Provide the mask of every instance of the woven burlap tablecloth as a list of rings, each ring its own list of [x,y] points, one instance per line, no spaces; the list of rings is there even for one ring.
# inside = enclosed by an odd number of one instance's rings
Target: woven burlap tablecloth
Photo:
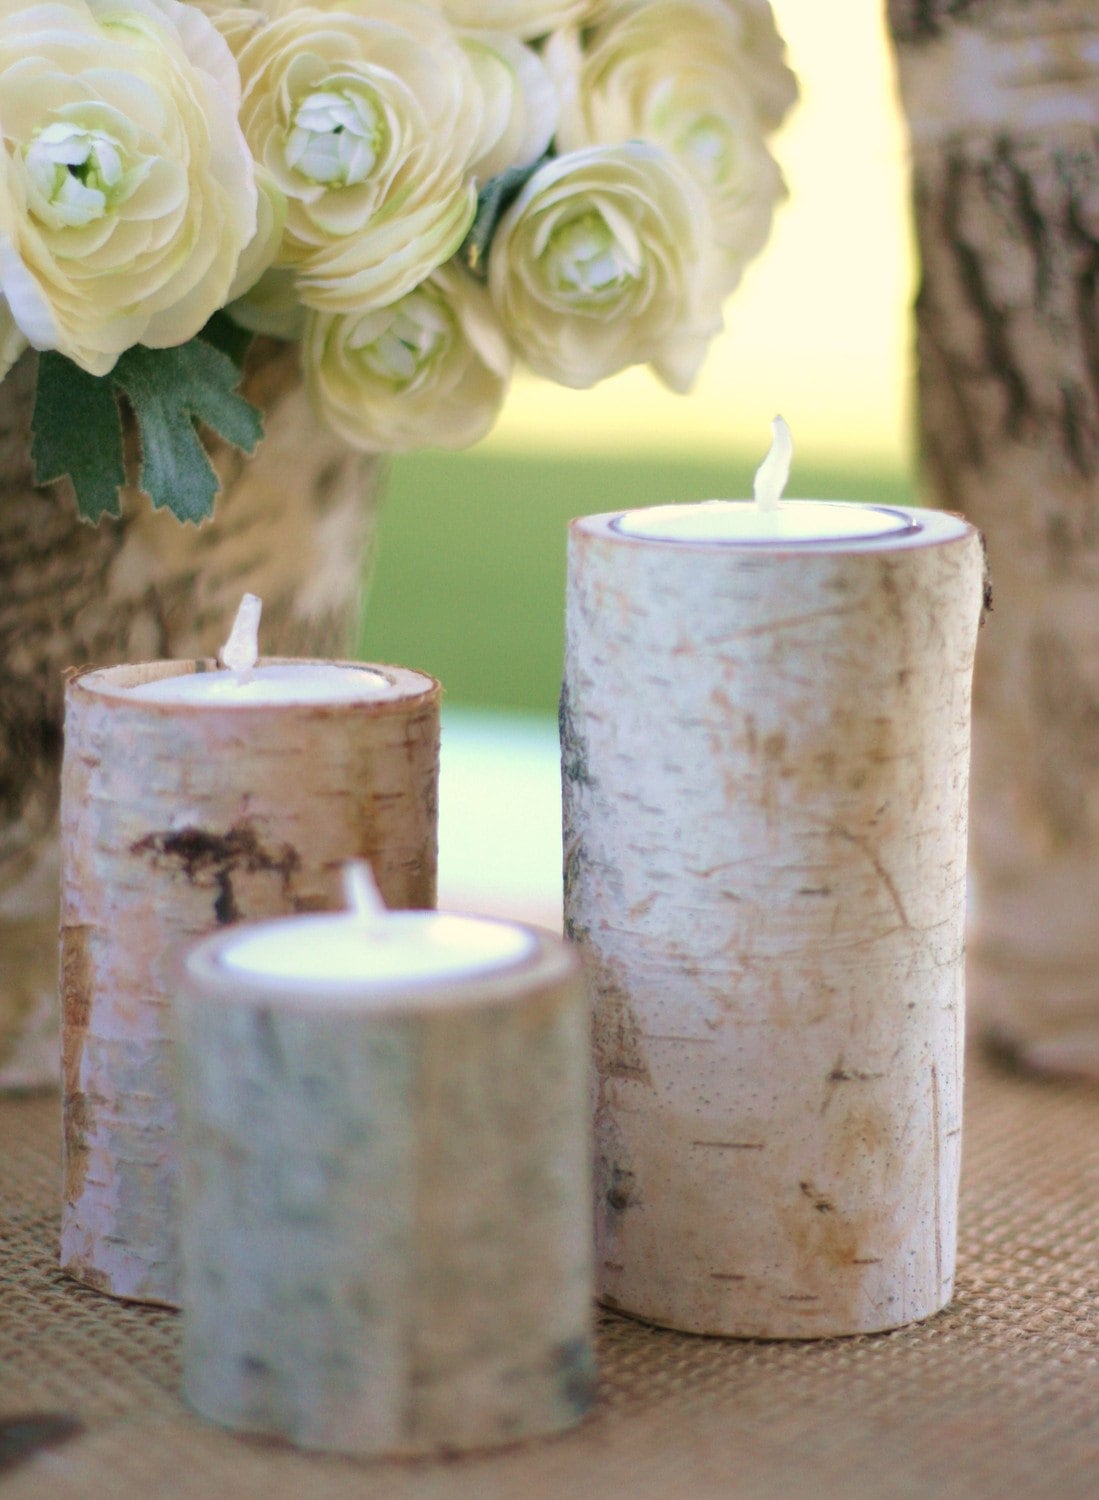
[[[27,1412],[71,1414],[84,1425],[78,1435],[0,1470],[1,1500],[61,1500],[70,1496],[128,1500],[518,1500],[573,1496],[580,1500],[667,1500],[919,1497],[1096,1499],[1099,1494],[1099,1325],[1095,1287],[1099,1246],[1099,1089],[1023,1078],[970,1059],[958,1292],[950,1309],[922,1325],[886,1335],[816,1342],[773,1343],[696,1338],[602,1315],[599,1328],[601,1392],[594,1416],[565,1437],[458,1459],[389,1463],[310,1455],[228,1434],[197,1421],[179,1400],[178,1316],[165,1310],[121,1304],[72,1283],[56,1269],[59,1101],[51,1096],[0,1099],[0,1419]]]

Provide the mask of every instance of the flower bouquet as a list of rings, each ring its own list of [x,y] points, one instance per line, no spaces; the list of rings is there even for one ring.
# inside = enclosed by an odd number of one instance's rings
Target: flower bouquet
[[[140,488],[183,521],[208,517],[217,489],[195,422],[249,452],[262,433],[258,414],[235,389],[249,339],[261,334],[294,342],[316,418],[357,450],[382,453],[472,444],[491,428],[516,361],[565,386],[586,387],[632,364],[647,364],[675,391],[687,390],[721,321],[721,305],[765,240],[783,181],[766,143],[796,93],[767,0],[267,0],[258,7],[225,7],[216,0],[0,0],[0,376],[28,346],[39,351],[31,449],[38,483],[70,477],[83,518],[117,515],[126,473],[122,409],[140,437]]]
[[[0,702],[0,1087],[46,1081],[56,1074],[57,795],[64,667],[213,654],[244,588],[263,596],[266,652],[343,657],[355,625],[380,454],[475,443],[496,419],[514,363],[582,388],[632,363],[648,363],[676,390],[687,388],[721,319],[721,303],[765,239],[782,183],[765,143],[795,93],[767,0],[270,0],[251,8],[154,0],[0,0],[0,649],[5,687]]]

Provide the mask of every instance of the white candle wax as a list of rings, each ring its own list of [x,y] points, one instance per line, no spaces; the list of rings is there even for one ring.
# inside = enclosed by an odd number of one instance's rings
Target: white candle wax
[[[231,705],[315,704],[375,701],[386,694],[391,685],[385,675],[370,669],[324,662],[281,662],[258,665],[245,672],[226,670],[181,673],[118,690],[130,698],[157,702],[220,706]]]
[[[798,546],[872,541],[878,538],[908,534],[921,529],[915,518],[901,510],[842,501],[803,499],[781,500],[790,470],[794,442],[788,425],[780,415],[772,421],[772,443],[754,478],[754,502],[719,500],[657,506],[626,512],[612,520],[611,528],[624,536],[675,543]]]
[[[391,684],[383,673],[349,664],[319,661],[273,661],[258,665],[258,632],[263,603],[258,596],[246,593],[242,599],[227,640],[219,655],[225,670],[186,672],[153,679],[121,690],[129,697],[146,701],[194,705],[346,704],[350,702],[375,701],[385,696]]]
[[[751,545],[798,545],[858,541],[909,533],[919,528],[917,522],[902,510],[852,502],[791,498],[769,506],[749,501],[712,500],[694,503],[661,505],[625,512],[612,525],[620,534],[641,539],[686,543],[707,543]]]
[[[390,998],[395,991],[427,988],[438,983],[472,981],[504,970],[533,955],[535,941],[528,930],[488,918],[423,911],[398,911],[365,918],[346,914],[314,915],[269,922],[242,929],[239,938],[220,947],[218,967],[261,984],[318,985],[354,989],[359,999],[377,991],[380,998]]]

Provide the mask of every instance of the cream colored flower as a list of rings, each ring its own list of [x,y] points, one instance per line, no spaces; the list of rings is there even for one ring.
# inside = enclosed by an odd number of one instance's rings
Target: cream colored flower
[[[707,203],[696,183],[666,151],[641,143],[585,149],[550,161],[534,173],[501,221],[489,255],[489,288],[506,330],[526,363],[537,373],[574,388],[585,388],[629,365],[648,362],[673,390],[685,391],[693,380],[711,337],[721,328],[722,280]]]
[[[352,312],[389,303],[410,290],[454,253],[471,224],[477,200],[469,169],[481,135],[483,101],[470,66],[447,21],[412,0],[335,0],[283,12],[244,42],[238,57],[243,85],[242,126],[257,160],[269,171],[288,201],[286,227],[279,262],[296,267],[303,301],[323,310]]]
[[[270,19],[270,8],[263,5],[249,6],[232,4],[225,0],[187,0],[206,15],[227,42],[235,55],[239,52],[247,40]]]
[[[59,350],[94,375],[108,372],[121,352],[137,342],[160,348],[186,342],[226,300],[242,250],[255,233],[257,199],[251,158],[237,124],[239,79],[229,49],[205,16],[177,0],[55,0],[42,5],[0,0],[0,286],[16,324],[34,347]]]
[[[476,75],[484,103],[482,130],[472,169],[479,185],[510,168],[526,166],[541,157],[548,148],[557,125],[558,105],[556,90],[540,57],[534,50],[510,34],[486,33],[464,33],[459,38]]]
[[[258,198],[256,231],[241,253],[234,279],[226,299],[232,301],[249,292],[273,264],[283,240],[287,210],[286,199],[271,175],[263,167],[255,166],[255,177]]]
[[[765,131],[772,132],[781,124],[798,97],[797,79],[786,61],[786,46],[776,25],[771,0],[721,0],[732,13],[741,35],[741,55],[745,60],[745,81],[754,100],[757,116]]]
[[[778,127],[797,98],[797,82],[785,59],[785,45],[777,29],[770,0],[710,0],[709,8],[721,13],[720,19],[725,35],[723,49],[726,59],[732,62],[750,96],[758,122],[767,133]],[[586,23],[592,27],[620,23],[626,12],[648,9],[661,0],[594,0]],[[669,16],[654,18],[661,46],[674,46],[674,33],[666,29]]]
[[[307,387],[319,416],[348,443],[366,451],[401,452],[429,446],[458,449],[480,440],[493,424],[507,389],[511,354],[484,289],[459,268],[441,267],[426,282],[388,307],[351,315],[309,314],[303,346],[303,362]]]
[[[563,100],[557,138],[560,150],[641,138],[662,145],[679,159],[706,193],[714,218],[715,232],[725,258],[727,291],[737,283],[747,262],[761,249],[769,234],[774,208],[785,192],[779,168],[767,148],[754,81],[767,72],[745,48],[746,34],[739,9],[723,0],[619,0],[604,7],[601,24],[582,37],[576,32],[559,33],[547,44],[546,60]],[[777,65],[783,79],[791,78],[779,59]]]
[[[455,27],[471,31],[509,32],[524,39],[532,39],[544,36],[557,28],[582,24],[593,10],[593,0],[431,0],[435,7],[448,17]]]

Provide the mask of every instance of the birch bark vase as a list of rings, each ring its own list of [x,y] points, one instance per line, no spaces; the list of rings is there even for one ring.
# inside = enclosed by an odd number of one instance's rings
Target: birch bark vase
[[[179,1003],[181,1104],[184,1132],[184,1395],[202,1415],[231,1428],[357,1455],[409,1454],[484,1447],[560,1430],[580,1420],[592,1401],[589,1067],[589,1008],[574,955],[547,934],[533,934],[533,953],[499,974],[424,983],[397,996],[230,973],[219,963],[233,939],[217,937],[193,954]]]
[[[923,275],[917,305],[920,439],[934,502],[964,512],[986,534],[995,599],[974,686],[973,917],[970,938],[970,991],[976,1025],[1031,1067],[1099,1076],[1099,505],[1099,307],[1095,271],[1099,250],[1099,16],[1093,0],[988,0],[978,4],[890,0],[889,12],[912,145],[913,200]]]
[[[390,690],[376,701],[326,704],[208,705],[133,700],[124,690],[141,682],[178,674],[187,664],[164,662],[84,673],[68,683],[61,823],[63,881],[61,926],[63,1103],[64,1126],[61,1267],[77,1280],[119,1297],[175,1305],[178,1299],[177,1194],[179,1163],[173,1072],[174,1036],[171,1011],[178,958],[189,943],[237,920],[340,907],[340,868],[350,858],[368,859],[388,904],[430,908],[435,898],[439,686],[433,679],[400,668],[382,668]]]
[[[360,602],[363,559],[371,534],[381,469],[378,460],[357,455],[318,427],[305,402],[293,347],[260,340],[253,346],[244,391],[264,412],[266,437],[251,459],[211,438],[207,444],[222,484],[215,519],[199,528],[182,526],[134,491],[123,498],[124,519],[91,527],[77,520],[74,502],[58,488],[36,488],[28,455],[36,357],[27,354],[0,384],[0,653],[4,685],[0,698],[0,1088],[57,1085],[57,817],[64,669],[83,665],[212,655],[222,642],[244,590],[264,598],[264,640],[269,651],[299,655],[346,656],[352,648]]]
[[[566,932],[581,946],[595,1005],[596,1282],[606,1305],[687,1332],[779,1338],[865,1333],[927,1317],[952,1296],[961,1115],[964,896],[971,670],[983,594],[979,536],[956,518],[916,511],[923,528],[911,537],[805,550],[686,544],[623,538],[607,516],[574,522],[570,536],[563,728]]]

